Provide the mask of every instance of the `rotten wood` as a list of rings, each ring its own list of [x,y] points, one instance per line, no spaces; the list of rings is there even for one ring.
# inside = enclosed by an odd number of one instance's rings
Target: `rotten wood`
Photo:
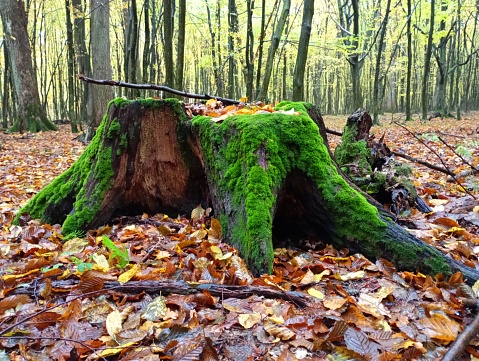
[[[200,94],[190,93],[171,88],[170,87],[152,84],[136,84],[113,80],[100,80],[87,77],[83,75],[78,75],[78,79],[89,83],[101,85],[115,86],[134,89],[150,90],[154,90],[166,92],[172,94],[181,96],[187,98],[191,98],[203,100],[215,99],[222,102],[223,104],[228,105],[240,104],[241,102],[237,100],[228,98],[218,97],[213,95],[207,94]]]
[[[392,151],[393,154],[397,157],[403,158],[415,163],[423,165],[429,168],[443,173],[450,176],[454,176],[455,174],[450,170],[446,168],[438,166],[423,160],[416,158],[404,153],[396,151]],[[335,135],[340,137],[344,134],[342,132],[326,128],[326,132],[329,134]]]

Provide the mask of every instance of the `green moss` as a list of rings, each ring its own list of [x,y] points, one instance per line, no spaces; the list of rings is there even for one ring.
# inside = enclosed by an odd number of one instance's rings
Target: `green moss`
[[[84,151],[78,160],[68,169],[47,186],[28,202],[26,206],[22,208],[13,221],[18,224],[19,216],[23,213],[29,214],[32,218],[39,219],[46,223],[55,223],[60,220],[52,217],[63,216],[47,210],[57,207],[61,201],[68,203],[69,198],[76,197],[73,206],[73,211],[67,215],[63,225],[62,233],[66,234],[83,229],[84,225],[92,220],[101,205],[104,193],[111,186],[113,173],[112,166],[112,148],[104,146],[107,139],[103,139],[102,135],[108,122],[107,111],[92,141]],[[88,195],[88,202],[85,192],[85,185],[91,176],[99,181],[92,194]],[[108,107],[116,102],[111,100]]]
[[[399,164],[395,166],[395,174],[400,177],[409,177],[412,173],[412,169],[411,165],[407,164]]]
[[[361,177],[372,173],[371,164],[370,166],[372,156],[371,151],[368,149],[367,144],[364,140],[356,141],[357,131],[357,124],[353,124],[344,128],[341,144],[336,147],[334,154],[336,160],[340,166],[344,165],[346,169],[346,173],[352,176],[357,176]]]
[[[112,139],[120,133],[120,124],[117,118],[113,119],[109,126],[108,131],[107,137],[110,139]]]
[[[211,122],[209,117],[194,117],[192,123],[199,133],[208,174],[214,178],[209,181],[218,185],[217,189],[218,197],[232,195],[231,209],[222,210],[220,217],[228,217],[235,213],[239,220],[231,231],[233,244],[237,245],[251,257],[245,261],[257,269],[271,271],[273,257],[272,240],[272,211],[277,193],[288,174],[295,169],[301,170],[315,182],[322,193],[324,200],[335,219],[339,243],[341,239],[372,240],[380,240],[385,228],[385,223],[378,218],[377,209],[369,204],[362,196],[349,186],[337,172],[330,158],[316,125],[307,114],[307,105],[302,103],[284,102],[277,106],[278,110],[299,112],[299,116],[278,112],[267,114],[230,116],[220,124]],[[260,153],[268,157],[259,161]],[[244,208],[245,214],[241,213]]]

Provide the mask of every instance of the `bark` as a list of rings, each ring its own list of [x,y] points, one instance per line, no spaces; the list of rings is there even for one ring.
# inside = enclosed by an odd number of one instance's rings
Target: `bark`
[[[341,176],[331,158],[326,140],[326,130],[319,112],[309,104],[281,102],[276,109],[285,111],[268,114],[230,116],[221,123],[214,122],[208,117],[197,117],[187,120],[177,99],[128,101],[118,98],[112,102],[95,138],[78,161],[31,200],[19,214],[26,213],[50,223],[63,223],[63,233],[94,229],[118,215],[162,212],[171,213],[189,213],[200,201],[213,208],[214,215],[222,223],[224,239],[236,247],[255,275],[272,271],[274,246],[283,245],[297,246],[301,240],[308,239],[351,249],[371,258],[384,257],[394,262],[399,269],[419,270],[431,274],[461,271],[471,283],[479,278],[479,273],[451,259],[407,232],[391,220],[391,214],[374,206]]]
[[[304,3],[303,17],[300,37],[294,73],[293,84],[293,101],[304,101],[304,76],[307,58],[312,22],[314,11],[314,0],[306,0]]]
[[[166,0],[163,2],[164,10],[164,20],[163,24],[164,34],[163,42],[164,46],[165,73],[165,84],[168,86],[174,86],[174,74],[173,51],[173,40],[174,18],[174,0]]]
[[[111,79],[112,75],[112,70],[110,56],[110,37],[109,33],[110,23],[110,11],[109,2],[101,0],[91,0],[91,24],[90,28],[91,40],[91,55],[93,76],[99,78]],[[90,120],[90,126],[95,127],[99,126],[103,116],[106,107],[109,101],[113,98],[113,93],[110,87],[91,86],[92,96],[92,112]]]
[[[407,0],[408,15],[407,22],[407,64],[406,87],[406,107],[405,111],[406,115],[406,121],[412,121],[411,98],[411,85],[412,77],[411,79],[412,69],[412,63],[413,59],[412,52],[412,34],[411,29],[412,7],[412,0]]]
[[[279,46],[280,40],[289,14],[291,2],[290,0],[284,0],[282,9],[281,14],[273,34],[272,37],[270,46],[268,50],[268,54],[265,66],[264,75],[262,86],[259,94],[257,99],[264,100],[268,97],[268,90],[273,69],[274,62],[274,58],[277,50]]]
[[[229,28],[228,35],[228,98],[235,98],[235,86],[237,82],[236,76],[236,62],[234,54],[235,50],[235,38],[238,31],[238,14],[235,0],[229,0],[228,5],[228,24]]]
[[[2,0],[0,3],[0,14],[2,19],[3,31],[6,42],[10,64],[11,74],[13,81],[17,104],[17,117],[14,124],[10,130],[22,132],[27,131],[34,132],[48,130],[56,130],[56,126],[48,119],[45,111],[41,105],[37,81],[32,62],[32,54],[27,29],[28,19],[24,9],[24,2],[16,0]]]
[[[67,40],[68,62],[68,119],[70,120],[71,128],[72,133],[78,133],[77,120],[77,116],[75,110],[74,102],[75,98],[75,88],[74,84],[75,80],[74,73],[74,62],[75,58],[73,38],[73,28],[71,20],[71,4],[69,0],[65,1],[66,18]]]
[[[430,70],[430,66],[432,53],[433,39],[434,28],[435,16],[435,0],[431,0],[431,5],[430,23],[430,27],[428,35],[428,39],[427,48],[424,57],[424,69],[422,81],[421,102],[422,117],[422,121],[426,121],[427,117],[428,105],[428,92],[427,87]]]

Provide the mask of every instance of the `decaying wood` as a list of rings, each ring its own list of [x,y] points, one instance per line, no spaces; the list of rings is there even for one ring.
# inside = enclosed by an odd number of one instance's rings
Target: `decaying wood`
[[[215,99],[220,101],[226,105],[241,104],[238,100],[221,97],[216,96],[208,94],[198,94],[190,93],[165,86],[163,86],[152,84],[136,84],[113,80],[100,80],[87,77],[83,75],[78,75],[78,78],[83,81],[94,84],[103,85],[115,86],[134,89],[150,90],[154,90],[161,91],[172,94],[181,96],[186,98],[190,98],[204,100]]]
[[[458,335],[456,339],[441,360],[444,361],[453,361],[460,360],[462,355],[469,344],[474,338],[476,338],[479,332],[479,313],[476,313],[474,318],[472,322],[464,328],[462,332]]]
[[[400,152],[392,150],[392,153],[397,157],[403,158],[408,160],[414,163],[423,165],[429,168],[440,172],[451,176],[455,174],[454,173],[448,169],[428,162],[411,156],[407,154]],[[333,135],[340,136],[340,138],[343,134],[344,133],[339,131],[328,129],[330,128],[326,128],[326,132]]]

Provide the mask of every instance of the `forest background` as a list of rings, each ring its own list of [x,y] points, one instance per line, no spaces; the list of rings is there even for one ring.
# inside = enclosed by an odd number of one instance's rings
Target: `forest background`
[[[14,92],[19,70],[9,64],[9,56],[14,63],[18,53],[7,45],[19,40],[7,25],[11,21],[27,28],[34,76],[30,87],[38,87],[40,107],[52,119],[69,119],[72,123],[72,130],[77,131],[77,123],[97,125],[105,111],[107,102],[116,96],[136,97],[141,96],[172,96],[157,92],[105,87],[83,83],[77,77],[78,73],[98,79],[115,79],[132,83],[153,83],[191,92],[235,99],[246,97],[251,101],[260,100],[273,103],[285,99],[303,100],[316,104],[324,114],[350,113],[359,107],[365,108],[373,114],[376,123],[381,112],[405,113],[408,120],[417,112],[425,120],[431,111],[461,119],[461,111],[477,109],[479,102],[478,66],[479,62],[479,0],[440,1],[432,0],[408,0],[367,1],[349,0],[262,1],[210,0],[193,1],[179,0],[111,0],[66,0],[62,2],[47,0],[0,0],[3,23],[0,45],[0,92],[3,129],[11,126],[19,111],[14,105],[20,96]],[[27,22],[11,16],[29,17]]]

